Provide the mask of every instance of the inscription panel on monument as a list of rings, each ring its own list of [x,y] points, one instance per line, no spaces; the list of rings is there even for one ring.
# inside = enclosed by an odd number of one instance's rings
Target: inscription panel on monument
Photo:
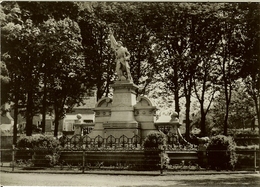
[[[122,93],[116,93],[118,94],[114,95],[113,104],[113,106],[130,106],[132,105],[131,101],[131,97],[128,96],[128,94]]]

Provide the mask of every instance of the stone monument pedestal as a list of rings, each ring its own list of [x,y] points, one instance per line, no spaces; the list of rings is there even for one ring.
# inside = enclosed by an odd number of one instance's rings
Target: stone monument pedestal
[[[143,96],[136,98],[136,91],[139,87],[130,81],[126,80],[122,80],[120,81],[116,81],[115,84],[111,85],[113,89],[113,98],[103,97],[98,101],[94,110],[95,112],[95,126],[92,132],[89,136],[93,138],[99,136],[106,138],[110,136],[117,138],[124,136],[128,138],[131,138],[136,135],[143,138],[152,130],[157,130],[154,124],[155,115],[157,109],[149,99]]]
[[[134,106],[136,103],[136,91],[138,88],[136,85],[131,82],[126,80],[127,81],[118,81],[114,84],[110,86],[114,89],[114,91],[113,100],[111,108],[111,116],[109,120],[103,124],[104,130],[104,136],[107,137],[111,135],[117,138],[122,137],[120,136],[124,135],[128,137],[132,137],[135,135],[139,135],[140,137],[140,126],[136,120],[134,114]]]

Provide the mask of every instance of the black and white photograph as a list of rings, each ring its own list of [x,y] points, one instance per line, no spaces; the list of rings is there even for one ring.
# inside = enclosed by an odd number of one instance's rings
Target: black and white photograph
[[[1,145],[0,182],[1,186],[73,186],[98,187],[139,187],[220,186],[253,187],[260,186],[260,18],[260,1],[150,1],[1,1],[0,7],[1,41],[0,69],[1,107],[0,129]]]

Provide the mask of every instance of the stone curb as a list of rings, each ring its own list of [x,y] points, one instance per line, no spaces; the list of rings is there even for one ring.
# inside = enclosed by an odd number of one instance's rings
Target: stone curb
[[[12,173],[31,173],[56,174],[89,174],[110,175],[145,175],[150,176],[171,175],[213,175],[226,174],[230,175],[235,174],[259,174],[259,171],[193,171],[164,171],[163,174],[160,174],[160,171],[122,171],[103,170],[97,171],[99,170],[87,170],[83,173],[81,172],[83,171],[75,170],[66,171],[62,170],[53,170],[49,169],[43,170],[45,169],[37,170],[34,169],[28,170],[19,169],[15,168],[13,172],[11,167],[1,167],[1,172]]]

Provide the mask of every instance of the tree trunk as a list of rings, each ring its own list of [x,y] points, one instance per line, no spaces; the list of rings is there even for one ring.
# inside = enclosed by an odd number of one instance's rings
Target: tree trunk
[[[225,92],[226,106],[225,110],[224,123],[224,135],[226,135],[227,137],[228,123],[229,107],[231,99],[231,87],[230,85],[228,90],[228,86],[229,85],[225,84]]]
[[[46,119],[46,108],[43,108],[42,117],[41,125],[42,129],[42,133],[44,134],[45,133]]]
[[[226,109],[224,119],[224,135],[228,136],[227,135],[228,123],[228,109],[226,106]]]
[[[16,145],[17,143],[17,132],[18,116],[18,94],[16,91],[15,96],[14,111],[14,119],[13,134],[13,145]]]
[[[257,113],[259,114],[257,114],[258,120],[258,124],[259,138],[259,153],[258,153],[260,156],[260,119],[259,108]],[[259,162],[259,166],[258,167],[260,172],[260,160]],[[259,156],[258,157],[259,159]]]
[[[179,113],[178,114],[178,116],[180,111],[179,100],[179,91],[178,87],[179,89],[178,76],[178,68],[176,64],[174,67],[174,80],[173,80],[175,87],[174,93],[175,107],[175,112]]]
[[[206,116],[204,110],[203,105],[201,105],[201,120],[200,124],[201,122],[200,126],[201,130],[201,134],[202,136],[206,136]]]
[[[190,98],[188,95],[186,98],[186,119],[185,117],[186,121],[186,128],[185,137],[187,141],[189,140],[190,136],[190,117],[189,119],[190,111]]]
[[[97,84],[96,87],[97,85],[97,99],[96,97],[97,101],[102,98],[103,94],[102,85]],[[101,81],[102,80],[98,81],[101,82]]]
[[[19,89],[20,81],[19,83],[20,79],[15,77],[17,76],[15,74],[13,78],[15,83],[14,98],[15,96],[14,101],[14,119],[13,134],[13,145],[16,145],[17,143],[17,132],[18,116],[18,109],[19,105],[18,107],[19,102],[18,104],[19,100]]]
[[[42,121],[41,123],[42,131],[43,135],[45,133],[46,119],[46,107],[47,109],[46,100],[47,95],[46,88],[46,75],[44,75],[44,90],[43,97],[43,101],[42,108],[43,106],[42,111]]]
[[[59,119],[57,115],[55,113],[54,128],[55,126],[54,131],[54,137],[58,137],[58,131],[59,123]],[[56,118],[56,116],[57,116],[57,117]]]
[[[190,109],[191,95],[191,86],[187,87],[189,88],[184,89],[186,93],[185,92],[186,104],[185,118],[186,122],[186,128],[185,137],[187,141],[190,139],[190,116],[189,118],[190,113]],[[187,84],[190,85],[190,83]]]
[[[258,153],[260,156],[260,113],[259,109],[260,99],[259,94],[257,98],[257,95],[254,99],[253,97],[255,103],[255,107],[256,111],[258,124],[259,138],[259,153]],[[259,163],[259,167],[258,165],[259,168],[259,172],[260,170],[260,160]],[[254,123],[253,125],[255,125]]]
[[[100,98],[101,100],[101,92],[99,88],[97,88],[97,102]]]
[[[33,121],[33,96],[32,98],[33,94],[32,91],[29,91],[27,95],[27,99],[26,114],[26,136],[30,136],[32,135]]]
[[[55,115],[54,124],[54,137],[57,137],[58,135],[59,120],[60,118],[60,110],[61,110],[63,109],[59,109],[59,104],[58,103],[54,103],[54,111]]]
[[[178,114],[178,117],[180,112],[179,99],[179,95],[178,90],[176,91],[174,91],[175,107],[175,112],[179,113]]]

